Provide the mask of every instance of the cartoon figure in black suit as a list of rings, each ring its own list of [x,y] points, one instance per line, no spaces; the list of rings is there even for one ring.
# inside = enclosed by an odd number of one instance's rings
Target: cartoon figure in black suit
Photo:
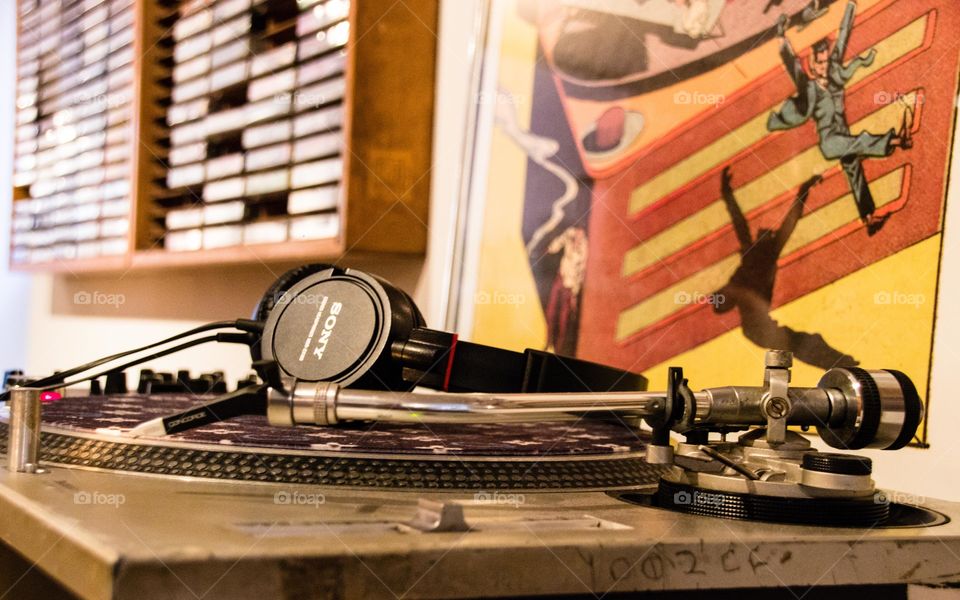
[[[547,347],[555,352],[571,356],[576,353],[576,332],[578,328],[579,308],[579,299],[585,275],[588,244],[586,233],[582,227],[569,227],[551,241],[547,250],[547,254],[558,254],[560,258],[559,267],[551,289],[546,311],[547,329]]]
[[[899,133],[892,129],[882,134],[864,132],[854,135],[850,132],[845,112],[845,86],[859,68],[871,66],[877,53],[875,49],[844,64],[844,57],[853,26],[856,2],[848,2],[835,45],[825,39],[815,43],[809,62],[809,74],[805,70],[785,35],[786,17],[781,17],[777,33],[782,39],[780,53],[787,70],[797,87],[798,95],[786,101],[780,110],[769,115],[767,127],[770,131],[783,130],[797,127],[812,119],[815,123],[820,140],[819,147],[825,159],[839,160],[851,188],[861,218],[870,236],[881,229],[889,215],[875,215],[876,207],[863,171],[862,162],[864,158],[889,156],[898,148],[909,149],[912,145],[911,132],[913,113],[911,108],[906,108]]]
[[[801,186],[796,199],[777,230],[760,229],[754,239],[746,220],[735,199],[732,188],[730,171],[728,166],[722,173],[722,195],[740,245],[741,263],[727,284],[714,295],[716,301],[713,306],[714,312],[723,313],[738,308],[741,318],[743,336],[762,348],[789,350],[799,360],[826,370],[834,367],[855,366],[859,363],[851,357],[831,347],[821,335],[797,331],[781,325],[770,316],[774,287],[778,270],[777,263],[780,256],[801,217],[810,189],[820,181],[820,176],[812,177]]]

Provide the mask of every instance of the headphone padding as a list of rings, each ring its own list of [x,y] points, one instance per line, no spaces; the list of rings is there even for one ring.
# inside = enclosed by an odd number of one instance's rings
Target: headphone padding
[[[293,268],[282,274],[265,292],[255,307],[252,318],[263,323],[284,292],[288,290],[304,278],[315,273],[335,267],[331,265],[322,263],[312,263]]]

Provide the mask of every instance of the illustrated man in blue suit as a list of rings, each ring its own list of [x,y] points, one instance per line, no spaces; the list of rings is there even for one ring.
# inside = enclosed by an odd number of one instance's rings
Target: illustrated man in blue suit
[[[857,70],[872,65],[876,55],[875,49],[844,64],[844,57],[853,26],[856,3],[851,0],[846,7],[835,44],[826,39],[816,42],[808,62],[809,72],[805,70],[785,34],[787,18],[781,16],[777,33],[782,39],[780,55],[799,93],[785,102],[780,109],[769,116],[767,126],[770,131],[784,130],[797,127],[811,120],[815,123],[820,141],[819,146],[824,158],[839,161],[848,181],[861,218],[871,236],[881,229],[889,215],[879,216],[875,214],[876,207],[863,171],[862,162],[864,158],[890,156],[897,148],[908,149],[912,147],[911,131],[913,114],[909,106],[905,110],[900,131],[896,132],[892,129],[882,134],[862,132],[854,136],[850,131],[845,112],[845,86]]]

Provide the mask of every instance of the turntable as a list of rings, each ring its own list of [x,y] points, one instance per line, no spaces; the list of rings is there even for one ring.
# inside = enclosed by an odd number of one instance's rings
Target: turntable
[[[907,584],[954,585],[960,581],[960,506],[940,501],[904,502],[905,495],[886,492],[872,482],[870,461],[851,452],[816,452],[799,428],[815,427],[821,439],[838,448],[898,448],[910,442],[923,414],[911,380],[896,371],[832,369],[814,389],[789,386],[790,355],[773,351],[767,355],[762,386],[691,390],[681,370],[672,368],[669,389],[663,392],[468,394],[372,391],[286,378],[263,395],[265,414],[243,414],[165,436],[150,425],[210,404],[211,396],[178,393],[71,396],[23,411],[27,387],[19,390],[0,434],[11,439],[10,463],[30,457],[29,439],[14,430],[42,414],[41,433],[32,468],[0,470],[3,540],[71,594],[93,598],[416,598],[568,595],[588,597],[645,590],[772,590],[810,598],[841,585],[904,598]],[[243,398],[245,387],[225,397]],[[669,443],[670,431],[684,439]]]
[[[598,420],[585,423],[441,424],[356,423],[332,428],[310,427],[283,429],[270,426],[265,416],[245,415],[170,436],[133,438],[124,434],[140,423],[197,405],[197,396],[174,394],[146,396],[134,394],[104,397],[70,397],[43,407],[44,433],[41,448],[41,462],[117,471],[226,480],[405,490],[535,490],[616,489],[656,483],[661,469],[644,462],[645,436],[618,423]],[[7,425],[0,423],[0,437],[6,438]]]

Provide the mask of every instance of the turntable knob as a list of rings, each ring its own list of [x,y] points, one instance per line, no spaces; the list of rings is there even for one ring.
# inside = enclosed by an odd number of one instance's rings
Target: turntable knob
[[[854,455],[820,452],[809,452],[802,457],[802,468],[811,471],[844,475],[872,475],[872,462],[870,458]]]

